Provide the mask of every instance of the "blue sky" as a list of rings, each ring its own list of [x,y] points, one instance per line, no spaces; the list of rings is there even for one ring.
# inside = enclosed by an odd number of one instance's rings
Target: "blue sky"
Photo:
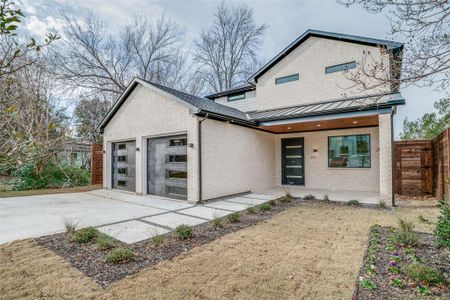
[[[30,35],[39,36],[54,29],[58,31],[62,30],[64,24],[59,11],[64,10],[67,14],[82,20],[85,15],[92,11],[106,22],[112,34],[118,31],[121,25],[126,23],[137,14],[144,14],[150,17],[157,17],[164,14],[178,23],[185,30],[185,46],[189,49],[193,40],[197,38],[202,29],[207,29],[213,21],[215,9],[220,1],[216,0],[167,0],[163,1],[127,0],[80,0],[76,1],[60,0],[18,0],[17,2],[24,11],[27,18],[24,25]],[[357,6],[347,8],[339,4],[334,0],[246,0],[241,1],[227,0],[230,4],[244,2],[253,8],[257,22],[269,25],[264,38],[264,43],[259,52],[259,59],[264,62],[270,59],[307,29],[317,29],[384,39],[391,39],[389,35],[389,22],[384,14],[371,14]],[[431,88],[408,87],[401,91],[407,102],[406,106],[400,106],[394,119],[395,125],[395,137],[399,136],[404,118],[415,119],[433,110],[433,102],[441,98],[443,93],[434,92]]]

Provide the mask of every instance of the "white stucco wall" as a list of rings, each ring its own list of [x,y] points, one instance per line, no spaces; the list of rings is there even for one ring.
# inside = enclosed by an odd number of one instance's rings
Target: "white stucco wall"
[[[235,108],[245,112],[251,111],[255,111],[257,109],[256,96],[256,90],[251,90],[253,91],[249,91],[245,92],[245,99],[238,100],[232,101],[228,101],[228,96],[221,97],[214,100],[215,102]]]
[[[275,158],[276,164],[276,184],[281,186],[281,139],[285,138],[304,137],[305,177],[305,188],[312,188],[338,190],[349,190],[375,192],[379,192],[380,187],[379,172],[380,151],[379,150],[379,136],[378,127],[372,127],[368,128],[364,128],[322,131],[313,132],[297,133],[277,135],[276,150]],[[328,136],[352,135],[350,134],[370,134],[371,148],[371,168],[328,168]],[[315,148],[319,152],[312,152]]]
[[[187,147],[188,157],[188,200],[195,201],[198,199],[198,188],[197,123],[197,118],[190,115],[189,108],[174,97],[159,90],[138,85],[130,95],[104,129],[104,167],[103,169],[104,187],[111,188],[111,148],[113,142],[128,140],[136,140],[136,147],[141,150],[136,152],[136,193],[147,193],[147,180],[146,176],[147,160],[147,138],[180,134],[187,134],[188,142],[195,146],[191,148]]]
[[[227,123],[211,120],[207,120],[202,123],[202,190],[203,200],[249,191],[265,189],[273,186],[275,181],[275,163],[274,159],[275,147],[275,135]]]
[[[389,92],[389,85],[369,91],[362,91],[351,87],[354,83],[342,72],[325,74],[326,67],[354,61],[358,63],[364,62],[368,65],[373,65],[373,62],[383,59],[388,63],[388,55],[382,55],[378,47],[314,37],[310,37],[288,55],[260,77],[256,85],[256,94],[257,110],[263,110],[337,99],[347,96],[365,95]],[[277,85],[274,79],[299,73],[299,80]],[[367,83],[371,80],[366,77]],[[357,68],[348,72],[354,72]]]

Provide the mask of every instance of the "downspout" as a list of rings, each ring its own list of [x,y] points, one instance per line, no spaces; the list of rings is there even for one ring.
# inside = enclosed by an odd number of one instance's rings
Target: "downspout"
[[[394,120],[393,116],[395,112],[394,113],[394,109],[391,113],[391,163],[392,161],[391,171],[392,175],[391,176],[392,186],[391,191],[392,203],[392,207],[396,207],[395,200],[395,169],[396,165],[395,158],[395,153],[394,134]]]
[[[207,112],[204,118],[199,118],[198,121],[198,202],[202,202],[202,137],[202,122],[205,121],[208,116]]]

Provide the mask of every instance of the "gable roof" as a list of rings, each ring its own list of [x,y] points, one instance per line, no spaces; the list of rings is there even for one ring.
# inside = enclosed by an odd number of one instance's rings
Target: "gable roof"
[[[194,114],[203,115],[212,114],[217,118],[231,119],[231,120],[244,122],[248,125],[254,125],[253,121],[249,120],[244,112],[234,108],[220,104],[210,100],[192,95],[181,91],[135,77],[130,83],[120,97],[116,101],[106,115],[98,127],[98,131],[102,132],[106,126],[129,96],[136,87],[137,85],[141,84],[152,89],[156,89],[175,97],[180,102],[196,112]]]
[[[351,35],[338,33],[315,30],[309,29],[284,49],[261,68],[248,79],[249,82],[257,82],[257,79],[263,75],[267,71],[290,53],[310,37],[319,37],[323,38],[343,41],[360,44],[374,46],[382,46],[392,50],[401,51],[403,47],[403,43],[385,40],[371,38]]]

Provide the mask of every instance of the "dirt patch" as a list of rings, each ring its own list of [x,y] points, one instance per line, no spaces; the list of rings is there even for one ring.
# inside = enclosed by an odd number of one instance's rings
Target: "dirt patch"
[[[116,281],[133,274],[148,266],[152,266],[162,261],[171,259],[193,248],[210,242],[225,235],[259,223],[268,219],[274,215],[293,207],[300,205],[302,203],[299,199],[295,199],[290,202],[284,204],[277,200],[275,206],[267,204],[270,210],[260,210],[256,207],[255,212],[251,214],[246,211],[238,213],[240,217],[238,222],[231,223],[227,221],[227,217],[220,218],[221,222],[221,226],[213,226],[213,221],[197,225],[192,227],[194,236],[185,240],[179,239],[173,232],[163,235],[164,241],[163,245],[157,246],[153,243],[151,238],[146,240],[131,244],[126,244],[116,240],[114,242],[114,247],[125,247],[131,249],[135,253],[135,257],[129,262],[121,264],[105,263],[105,257],[109,250],[101,251],[97,250],[95,242],[81,244],[74,241],[71,235],[63,233],[47,236],[35,239],[37,243],[48,248],[69,261],[71,265],[78,269],[86,275],[92,278],[95,282],[104,287]]]
[[[87,186],[82,186],[67,188],[40,189],[36,190],[13,191],[1,191],[0,189],[0,198],[13,197],[27,196],[38,195],[53,194],[70,193],[74,193],[90,191],[100,189],[102,188],[102,185],[89,185]]]
[[[367,243],[367,233],[371,225],[376,223],[384,226],[397,224],[398,217],[417,222],[418,214],[435,221],[438,212],[436,208],[397,208],[393,211],[311,204],[304,204],[280,213],[265,221],[226,235],[207,244],[196,247],[173,258],[143,269],[135,274],[102,288],[60,256],[30,240],[20,241],[0,246],[0,292],[2,299],[36,299],[45,297],[51,299],[220,299],[226,298],[249,299],[351,299],[356,279],[358,275]],[[417,224],[417,230],[431,232],[431,225]]]
[[[360,273],[359,279],[355,291],[355,299],[410,299],[418,297],[426,299],[450,299],[449,280],[450,261],[448,259],[450,252],[448,249],[439,249],[435,246],[433,234],[417,232],[418,242],[417,246],[407,248],[394,246],[393,238],[396,232],[393,227],[386,227],[372,226],[369,238],[369,244]],[[418,282],[407,276],[405,271],[408,266],[420,264],[431,267],[443,274],[446,282],[438,284],[430,284],[426,282]]]

